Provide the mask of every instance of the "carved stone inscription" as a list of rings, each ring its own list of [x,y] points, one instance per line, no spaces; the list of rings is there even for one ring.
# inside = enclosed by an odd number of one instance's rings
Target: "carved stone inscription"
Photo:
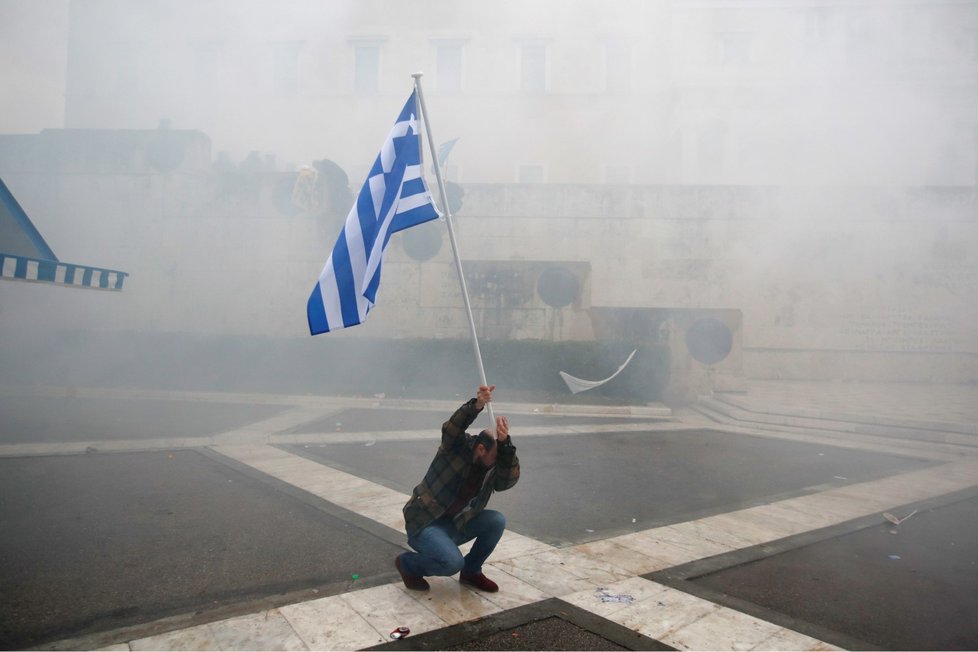
[[[921,315],[911,311],[892,310],[867,313],[850,313],[842,316],[843,326],[840,331],[855,348],[870,351],[929,352],[949,352],[967,350],[967,344],[950,326],[947,319],[938,317]]]

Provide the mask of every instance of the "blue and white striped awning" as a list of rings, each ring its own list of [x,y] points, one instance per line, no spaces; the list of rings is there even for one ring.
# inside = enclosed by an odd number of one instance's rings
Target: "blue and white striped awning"
[[[60,262],[4,182],[0,178],[0,279],[49,283],[77,288],[121,291],[127,273],[99,267]]]
[[[52,283],[70,287],[118,291],[122,290],[124,280],[129,274],[120,271],[50,260],[0,253],[0,264],[3,279]]]

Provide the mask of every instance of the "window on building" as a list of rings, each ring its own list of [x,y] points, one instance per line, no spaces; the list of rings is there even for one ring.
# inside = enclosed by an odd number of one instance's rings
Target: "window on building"
[[[377,93],[379,89],[380,46],[376,44],[356,44],[354,48],[354,92],[359,95],[368,95]]]
[[[278,95],[295,95],[298,90],[298,68],[300,45],[295,43],[274,45],[273,52],[273,92]]]
[[[530,164],[521,164],[518,169],[518,183],[536,184],[544,182],[544,168],[542,165]]]
[[[450,93],[456,93],[462,91],[462,60],[463,48],[461,43],[437,43],[436,47],[436,88],[439,92]]]
[[[806,37],[809,42],[824,42],[829,38],[832,19],[832,9],[829,7],[815,7],[807,10],[805,17],[805,27]]]
[[[721,65],[730,66],[734,66],[747,65],[751,63],[751,47],[752,35],[745,32],[725,32],[717,34],[718,52],[718,59]]]
[[[874,16],[863,12],[853,12],[848,15],[845,36],[845,52],[847,61],[856,64],[873,63],[879,61],[884,54],[885,41],[881,39],[880,26]],[[928,21],[918,26],[921,30],[921,34],[926,35],[929,30],[927,26]],[[934,53],[933,44],[929,43],[926,48],[929,55]],[[926,38],[925,43],[930,40]]]
[[[911,58],[918,61],[924,61],[932,58],[936,49],[936,41],[940,41],[939,37],[935,38],[936,33],[933,10],[929,7],[918,7],[904,9],[901,13],[903,31],[901,38],[904,48]],[[849,22],[854,22],[851,16],[847,24],[847,54],[849,50],[850,31]]]
[[[832,37],[835,9],[828,7],[815,7],[805,11],[805,54],[810,57],[818,58],[823,57],[828,53]]]
[[[631,44],[616,40],[605,43],[605,92],[615,93],[631,91]]]
[[[528,93],[541,93],[546,91],[546,68],[547,46],[542,43],[524,43],[521,47],[521,91]]]

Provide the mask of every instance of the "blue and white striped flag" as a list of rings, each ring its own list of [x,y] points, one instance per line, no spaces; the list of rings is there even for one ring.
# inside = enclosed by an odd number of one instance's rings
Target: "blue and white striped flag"
[[[418,113],[416,109],[416,92],[412,92],[373,165],[306,306],[311,335],[332,331],[362,323],[375,302],[380,279],[384,253],[392,233],[435,219],[439,216],[422,175],[420,158]]]

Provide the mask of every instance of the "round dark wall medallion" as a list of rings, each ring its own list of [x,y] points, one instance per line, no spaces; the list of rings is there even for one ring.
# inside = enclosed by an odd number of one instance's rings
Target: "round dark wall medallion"
[[[412,259],[422,262],[434,257],[440,250],[442,243],[442,231],[447,227],[439,220],[434,220],[403,231],[399,234],[405,251]]]
[[[574,302],[578,295],[580,287],[577,277],[569,270],[563,267],[551,267],[544,270],[540,275],[537,282],[537,291],[542,300],[548,305],[554,308],[562,308]]]
[[[725,359],[730,353],[733,343],[733,335],[728,326],[719,320],[712,318],[700,318],[686,331],[686,342],[687,348],[693,358],[704,364],[715,364]]]

